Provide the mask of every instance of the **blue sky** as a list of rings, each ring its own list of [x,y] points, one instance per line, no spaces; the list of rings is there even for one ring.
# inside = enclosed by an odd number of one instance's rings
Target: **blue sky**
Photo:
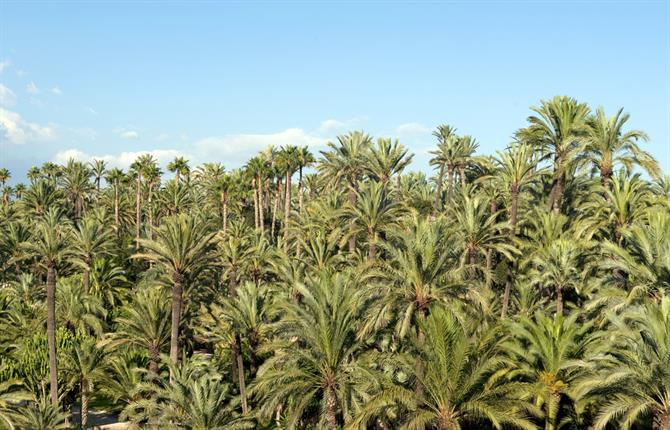
[[[645,130],[652,137],[647,147],[670,172],[670,1],[536,1],[430,2],[426,3],[338,2],[146,2],[136,3],[0,2],[0,166],[8,167],[20,181],[28,167],[48,160],[63,161],[72,155],[84,160],[102,156],[114,165],[125,166],[141,151],[152,151],[163,164],[177,154],[186,154],[193,162],[218,161],[234,168],[268,144],[310,144],[315,152],[336,135],[350,129],[362,129],[377,136],[395,136],[416,154],[415,169],[427,170],[427,152],[434,143],[429,130],[444,122],[478,138],[481,153],[504,148],[514,130],[525,125],[530,106],[558,94],[567,94],[612,113],[621,106],[631,113],[630,127]]]

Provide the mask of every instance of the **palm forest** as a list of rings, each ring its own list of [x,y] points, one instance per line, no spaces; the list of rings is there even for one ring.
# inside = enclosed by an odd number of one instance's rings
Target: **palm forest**
[[[140,155],[126,171],[109,166],[102,160],[49,163],[29,169],[24,185],[6,168],[0,169],[0,428],[36,430],[92,429],[100,415],[111,417],[116,429],[233,429],[546,429],[670,429],[670,178],[644,148],[649,136],[635,128],[626,111],[606,112],[565,96],[558,96],[533,106],[508,144],[493,154],[479,154],[477,139],[445,123],[434,128],[429,166],[412,165],[413,154],[400,142],[355,131],[338,136],[317,150],[297,146],[269,147],[234,170],[214,161],[195,166],[178,156],[162,170],[152,155]]]

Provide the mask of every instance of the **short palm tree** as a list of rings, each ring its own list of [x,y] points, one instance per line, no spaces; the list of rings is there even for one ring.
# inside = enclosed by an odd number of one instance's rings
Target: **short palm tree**
[[[95,383],[104,378],[107,354],[106,350],[92,338],[87,338],[76,344],[74,347],[72,355],[66,364],[67,369],[71,375],[71,384],[79,386],[81,404],[80,415],[81,430],[85,430],[88,428],[89,402]]]
[[[303,299],[300,304],[286,299],[278,306],[282,316],[280,321],[277,342],[267,344],[266,350],[276,352],[261,367],[252,390],[259,398],[259,413],[262,418],[270,418],[281,405],[288,415],[288,428],[295,429],[301,421],[307,419],[307,408],[317,403],[319,412],[316,419],[329,430],[335,430],[352,412],[352,405],[359,401],[362,394],[358,389],[365,381],[367,372],[356,362],[362,346],[355,338],[355,325],[363,303],[358,296],[359,286],[351,274],[343,273],[325,273],[307,280],[306,284],[296,286]],[[315,426],[317,422],[312,422],[309,426]]]
[[[499,326],[476,334],[466,328],[458,318],[440,306],[436,306],[422,324],[426,339],[417,345],[418,351],[416,359],[422,361],[422,372],[416,372],[410,380],[409,386],[394,384],[385,388],[378,394],[369,399],[361,412],[348,428],[354,429],[362,428],[381,412],[390,408],[397,408],[396,414],[400,421],[395,428],[406,429],[433,428],[439,430],[459,430],[463,428],[480,428],[485,423],[496,429],[510,428],[537,429],[527,416],[527,411],[534,408],[522,398],[522,384],[509,381],[504,375],[509,362],[504,356],[501,346],[506,338]],[[420,388],[421,395],[417,395],[416,387]]]
[[[14,420],[17,429],[46,430],[66,430],[70,429],[70,425],[67,420],[67,415],[61,411],[59,407],[52,404],[45,398],[39,398],[36,402],[32,402],[25,407],[21,409],[20,413],[15,415]]]

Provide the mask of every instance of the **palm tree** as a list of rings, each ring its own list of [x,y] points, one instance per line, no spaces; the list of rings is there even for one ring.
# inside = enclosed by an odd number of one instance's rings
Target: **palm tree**
[[[55,208],[49,208],[42,218],[38,220],[34,228],[34,237],[24,245],[27,249],[38,257],[40,266],[46,270],[47,323],[47,338],[48,342],[50,398],[53,405],[58,405],[58,377],[56,351],[56,316],[55,312],[56,308],[56,281],[57,267],[69,256],[70,250],[69,246],[71,234],[71,228],[69,222],[63,218],[60,211]]]
[[[514,143],[503,152],[498,151],[498,156],[492,160],[497,168],[494,175],[491,178],[495,183],[509,192],[510,200],[510,206],[508,212],[508,218],[510,226],[509,236],[513,242],[517,233],[519,195],[523,189],[539,180],[544,172],[542,169],[538,169],[535,160],[533,159],[534,151],[529,145],[521,143]],[[507,279],[502,304],[501,317],[505,318],[508,309],[511,290],[511,279]]]
[[[83,163],[70,159],[63,170],[63,174],[61,178],[64,192],[67,200],[73,204],[73,209],[74,219],[78,221],[82,216],[85,206],[93,187],[89,180],[91,173],[89,169]]]
[[[464,188],[466,183],[466,169],[473,164],[473,155],[476,151],[479,145],[473,137],[468,135],[458,138],[455,150],[455,157],[456,159],[455,166],[458,170],[462,189]]]
[[[638,130],[622,131],[630,117],[629,113],[624,113],[622,108],[618,110],[616,114],[608,118],[605,113],[603,108],[599,107],[596,112],[588,121],[589,126],[584,151],[580,158],[593,166],[599,172],[602,184],[606,188],[610,189],[610,180],[618,164],[624,166],[628,171],[632,170],[634,164],[640,165],[652,176],[658,175],[660,171],[658,165],[651,155],[639,148],[637,141],[648,141],[648,136],[643,132]]]
[[[289,145],[282,148],[277,156],[280,165],[285,174],[285,192],[284,215],[283,233],[284,251],[286,252],[288,245],[289,227],[288,229],[291,207],[291,196],[292,190],[291,179],[294,172],[299,166],[299,151],[298,147]]]
[[[585,382],[587,396],[594,397],[600,404],[600,411],[595,420],[593,430],[603,430],[616,423],[618,428],[629,430],[644,417],[649,417],[652,430],[660,430],[670,428],[670,398],[667,394],[670,390],[670,297],[665,296],[658,302],[650,302],[632,309],[625,318],[627,324],[617,324],[618,328],[613,333],[612,363],[601,373]]]
[[[223,174],[216,182],[214,185],[214,189],[219,195],[219,199],[221,207],[222,227],[224,234],[227,232],[228,225],[229,203],[229,197],[237,185],[237,183],[234,176],[230,174]]]
[[[301,214],[303,210],[303,193],[304,189],[303,178],[303,169],[312,165],[316,162],[314,155],[310,152],[307,146],[302,146],[297,149],[296,158],[299,176],[298,186],[299,210]]]
[[[90,170],[93,174],[97,193],[99,194],[100,192],[101,179],[106,175],[107,171],[106,166],[107,168],[107,164],[104,160],[98,159],[94,159],[90,164],[89,162]]]
[[[288,427],[296,429],[298,422],[307,419],[306,409],[313,402],[318,404],[319,415],[317,419],[329,430],[335,430],[342,421],[341,416],[348,417],[352,411],[352,404],[361,399],[359,388],[365,381],[366,370],[356,363],[362,344],[355,341],[355,325],[363,303],[358,297],[356,281],[346,273],[324,273],[296,287],[303,298],[300,304],[287,300],[278,305],[283,315],[280,323],[281,329],[277,333],[278,339],[267,348],[277,351],[260,368],[256,382],[252,390],[260,396],[259,412],[262,417],[270,417],[280,406],[285,408],[289,418]],[[315,427],[317,423],[313,422],[308,426]]]
[[[136,231],[135,244],[136,250],[138,250],[140,245],[141,225],[142,221],[141,200],[141,193],[142,179],[145,174],[156,162],[153,156],[149,154],[141,155],[131,164],[130,168],[132,173],[135,177],[136,181]]]
[[[267,162],[261,154],[249,160],[245,166],[245,170],[252,179],[252,187],[254,195],[254,205],[255,223],[256,227],[262,231],[264,230],[264,217],[263,184],[267,169]]]
[[[347,206],[344,211],[344,217],[349,220],[353,228],[348,234],[356,235],[360,233],[366,235],[368,246],[368,259],[375,260],[376,256],[378,237],[381,230],[385,228],[392,228],[400,214],[400,207],[394,202],[388,201],[385,195],[384,184],[377,182],[370,182],[365,188],[356,191],[356,200],[354,206]]]
[[[565,96],[557,96],[550,100],[542,100],[540,107],[531,107],[536,115],[528,117],[529,127],[518,132],[517,136],[521,141],[526,142],[536,147],[544,159],[552,158],[553,168],[553,180],[548,202],[548,207],[556,211],[560,211],[567,178],[567,173],[581,152],[587,139],[588,128],[587,123],[589,109],[587,105]]]
[[[0,187],[4,187],[7,181],[11,178],[11,174],[9,170],[6,168],[0,168]]]
[[[358,183],[362,179],[364,172],[364,162],[370,149],[372,140],[370,136],[361,132],[356,131],[345,135],[337,136],[338,144],[328,142],[330,150],[326,152],[321,151],[322,159],[317,169],[321,173],[330,190],[339,185],[344,185],[347,192],[349,205],[354,206],[356,202],[356,192],[359,186]],[[349,242],[349,252],[354,253],[356,246],[356,240],[354,235],[350,235]],[[355,228],[352,224],[351,229]]]
[[[101,224],[92,216],[85,216],[74,230],[72,237],[72,250],[73,262],[83,270],[82,277],[84,292],[88,294],[90,287],[90,276],[94,259],[108,254],[111,241],[111,232]]]
[[[417,390],[398,384],[393,384],[382,389],[380,393],[369,399],[356,419],[348,428],[362,428],[383,411],[396,408],[395,414],[400,420],[396,428],[405,429],[432,428],[440,430],[454,430],[464,428],[481,428],[484,422],[496,429],[511,428],[536,429],[535,425],[528,419],[526,411],[534,408],[522,398],[522,385],[508,380],[503,376],[508,364],[501,347],[505,339],[504,332],[497,327],[478,334],[465,328],[456,316],[438,305],[421,325],[426,335],[424,342],[416,345],[418,352],[416,359],[423,362],[423,371],[410,379],[410,384],[421,388],[422,396],[416,394]]]
[[[178,363],[179,353],[179,331],[183,306],[183,293],[184,283],[189,277],[193,277],[206,268],[207,264],[212,258],[210,251],[214,234],[210,232],[207,223],[195,216],[187,215],[180,215],[163,219],[163,223],[156,230],[156,240],[141,239],[140,243],[145,252],[135,254],[133,258],[140,258],[160,265],[171,279],[172,287],[170,358],[174,363]]]
[[[517,375],[517,379],[528,385],[520,390],[530,395],[535,405],[543,410],[545,422],[545,430],[557,430],[562,419],[562,414],[575,414],[573,402],[576,398],[578,386],[583,376],[590,373],[594,360],[589,360],[588,352],[590,347],[597,339],[592,335],[593,324],[589,321],[580,321],[578,312],[565,317],[560,313],[551,318],[538,311],[533,318],[524,317],[510,324],[509,331],[516,337],[505,344],[513,367],[509,370]]]
[[[10,430],[14,430],[12,411],[14,405],[20,402],[25,401],[32,400],[33,398],[30,394],[22,390],[22,383],[18,380],[11,379],[0,382],[0,424],[4,423]],[[4,369],[0,367],[0,372],[4,370]]]
[[[384,190],[388,190],[388,184],[394,174],[399,179],[401,172],[412,162],[413,154],[408,154],[408,149],[395,140],[381,138],[377,140],[377,144],[371,148],[366,161],[366,172],[370,178],[381,183]]]
[[[145,288],[135,295],[133,300],[121,308],[115,322],[117,329],[111,336],[112,345],[131,345],[146,351],[148,359],[148,371],[152,374],[157,374],[161,351],[168,346],[170,339],[170,314],[169,299],[160,288]]]
[[[31,403],[21,410],[21,414],[16,414],[14,421],[19,429],[44,430],[67,430],[71,427],[67,421],[67,415],[56,406],[48,402],[46,398],[39,398],[37,402]]]
[[[435,200],[435,213],[442,209],[442,189],[444,181],[445,168],[448,175],[449,184],[448,188],[449,196],[451,196],[453,185],[453,180],[455,165],[454,147],[457,140],[456,129],[449,125],[444,124],[437,127],[433,134],[438,139],[438,146],[436,150],[429,152],[434,156],[430,161],[430,165],[434,166],[438,168],[437,185]]]
[[[175,173],[175,180],[178,185],[181,179],[181,175],[188,177],[190,173],[190,168],[188,164],[188,160],[181,156],[178,156],[172,161],[168,163],[167,168],[169,171]]]
[[[120,217],[119,208],[120,200],[119,202],[120,185],[123,180],[125,176],[122,170],[117,168],[115,168],[107,171],[105,178],[108,184],[110,184],[113,190],[114,196],[114,216],[115,228],[117,232],[117,235],[120,234]]]
[[[86,430],[88,426],[89,402],[90,398],[95,382],[103,378],[105,374],[107,352],[98,344],[92,338],[88,338],[75,345],[73,353],[67,365],[72,374],[73,382],[79,385],[81,399],[80,420],[82,430]]]

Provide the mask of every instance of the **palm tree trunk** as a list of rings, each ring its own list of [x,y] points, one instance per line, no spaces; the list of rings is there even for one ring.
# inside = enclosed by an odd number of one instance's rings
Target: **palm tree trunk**
[[[448,191],[447,195],[448,199],[451,199],[453,194],[454,176],[454,167],[452,166],[447,166],[448,174]]]
[[[149,360],[148,365],[148,369],[151,374],[155,374],[158,370],[158,364],[160,357],[160,352],[158,344],[153,343],[149,346],[148,351]]]
[[[516,235],[518,200],[519,189],[517,184],[512,184],[510,192],[511,196],[510,225],[510,236],[513,240]],[[511,278],[512,276],[511,265],[508,270],[503,299],[501,314],[501,318],[505,318],[508,310],[511,291]]]
[[[282,181],[281,177],[277,179],[277,190],[276,195],[274,201],[272,214],[271,231],[271,238],[275,239],[275,229],[278,209],[279,203],[282,187]]]
[[[352,221],[350,225],[350,230],[352,233],[348,240],[348,247],[350,253],[354,253],[356,248],[356,238],[354,233],[353,235],[353,230],[355,230],[354,222]],[[356,193],[353,187],[354,186],[350,186],[348,193],[348,202],[351,207],[354,207],[356,203]]]
[[[562,315],[563,313],[563,294],[562,287],[557,285],[556,290],[556,314],[558,315]]]
[[[236,359],[237,367],[237,372],[238,376],[240,397],[242,409],[243,414],[247,415],[248,409],[246,388],[243,358],[241,348],[241,341],[239,333],[235,332],[235,342],[233,346]]]
[[[90,285],[90,266],[91,266],[90,262],[86,262],[87,266],[84,270],[82,275],[84,292],[87,294],[89,293]]]
[[[368,231],[368,259],[371,261],[375,261],[376,257],[376,236],[375,232],[370,229]]]
[[[81,430],[87,430],[88,427],[89,403],[88,381],[82,377],[81,382],[81,408],[80,412],[81,424]]]
[[[465,166],[464,165],[460,165],[462,166],[459,166],[459,172],[461,184],[462,188],[465,188],[466,182],[465,170]]]
[[[120,233],[120,226],[119,205],[119,195],[118,182],[115,186],[114,195],[114,206],[115,224],[117,233],[117,237]]]
[[[176,364],[178,362],[179,346],[179,330],[183,296],[183,275],[178,272],[174,272],[172,278],[173,278],[172,301],[171,329],[170,350],[170,358],[172,362]],[[172,381],[174,375],[170,374],[170,380]]]
[[[153,240],[153,214],[152,201],[153,195],[152,197],[153,184],[149,182],[148,193],[148,201],[147,203],[149,228],[148,231],[149,239]]]
[[[326,403],[326,418],[327,426],[328,430],[337,430],[337,393],[333,387],[327,387],[326,396],[327,396]]]
[[[58,406],[58,383],[57,368],[56,345],[55,330],[56,332],[55,299],[56,276],[54,262],[47,262],[47,278],[46,282],[47,302],[47,336],[48,344],[50,388],[50,396],[52,405]]]
[[[654,430],[670,430],[670,410],[656,410],[653,415],[653,419],[652,428]]]
[[[256,180],[255,177],[252,181],[253,196],[254,202],[254,216],[255,228],[258,229],[259,227],[259,219],[258,194],[258,190],[256,184]]]
[[[434,212],[436,213],[441,210],[442,204],[442,193],[444,177],[444,172],[445,168],[444,164],[440,164],[439,173],[438,173],[436,189],[436,193],[434,205]]]
[[[139,249],[140,245],[141,220],[141,176],[139,172],[137,173],[136,206],[136,249]]]
[[[260,176],[257,180],[258,192],[258,196],[259,202],[258,200],[259,210],[259,225],[261,232],[264,232],[264,214],[263,191],[263,184],[261,179]]]
[[[175,180],[177,185],[181,184],[180,183],[180,171],[181,170],[177,169],[175,171]]]
[[[284,221],[283,232],[284,248],[285,253],[288,248],[288,243],[289,227],[288,229],[289,222],[291,203],[291,172],[287,170],[286,175],[286,183],[285,181],[286,189],[285,194]]]

